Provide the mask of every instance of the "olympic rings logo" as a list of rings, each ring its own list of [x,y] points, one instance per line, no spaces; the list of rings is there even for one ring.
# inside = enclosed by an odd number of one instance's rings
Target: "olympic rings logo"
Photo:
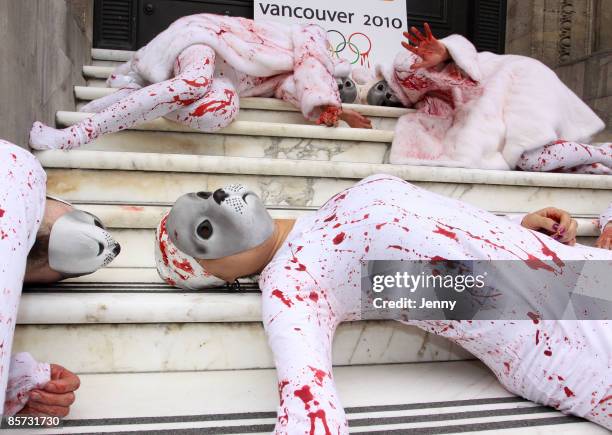
[[[347,39],[342,32],[333,29],[327,31],[332,54],[339,58],[341,54],[345,52],[347,48],[351,52],[355,55],[354,59],[348,58],[350,59],[344,59],[354,64],[361,60],[361,64],[362,66],[373,48],[370,38],[365,34],[361,32],[353,32]],[[332,37],[332,34],[337,35]],[[337,41],[332,41],[333,38]]]

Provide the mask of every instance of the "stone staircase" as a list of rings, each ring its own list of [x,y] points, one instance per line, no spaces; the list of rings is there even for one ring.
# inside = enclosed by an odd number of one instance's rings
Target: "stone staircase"
[[[61,433],[269,433],[273,426],[278,397],[272,359],[261,324],[260,295],[255,282],[244,280],[240,294],[221,288],[205,292],[188,292],[169,287],[157,275],[154,263],[154,230],[163,214],[180,194],[191,191],[212,190],[232,182],[244,183],[260,195],[275,217],[295,218],[318,208],[332,195],[373,173],[391,173],[438,193],[458,198],[500,214],[520,213],[551,205],[567,209],[579,218],[580,242],[592,243],[598,232],[593,220],[609,203],[612,191],[612,177],[385,165],[396,119],[408,110],[354,105],[355,109],[373,118],[375,130],[332,129],[307,123],[293,107],[273,99],[243,98],[238,120],[217,134],[202,134],[162,119],[119,133],[106,136],[78,150],[37,153],[48,173],[48,191],[100,216],[123,247],[121,255],[107,269],[51,287],[32,287],[25,290],[20,309],[14,351],[28,350],[38,359],[59,363],[82,375],[82,383],[75,406]],[[461,432],[543,434],[608,433],[597,426],[517,398],[503,389],[482,364],[448,341],[393,322],[367,321],[341,324],[334,343],[335,375],[353,433],[457,433]],[[89,85],[74,88],[79,105],[114,91],[103,83],[115,64],[128,58],[129,52],[93,49],[93,65],[82,68]],[[61,111],[57,115],[57,126],[66,126],[85,118],[87,114]],[[59,433],[59,429],[45,429],[35,433]]]

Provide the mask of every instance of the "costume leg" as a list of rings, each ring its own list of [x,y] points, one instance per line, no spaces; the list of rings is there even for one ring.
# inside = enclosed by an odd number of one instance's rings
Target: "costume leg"
[[[588,145],[575,142],[561,140],[524,153],[517,163],[517,168],[527,171],[548,171],[571,172],[603,174],[612,174],[612,143],[603,144],[599,146]]]
[[[206,132],[214,132],[230,124],[236,117],[239,111],[239,99],[235,89],[229,80],[221,78],[215,77],[207,93],[199,100],[187,106],[178,109],[166,115],[165,118],[181,123],[198,130]]]
[[[190,105],[204,96],[209,90],[214,70],[215,53],[211,48],[201,45],[188,47],[177,59],[175,69],[178,73],[171,79],[142,88],[130,94],[124,99],[116,103],[87,119],[66,129],[58,130],[46,126],[39,122],[35,123],[30,133],[30,145],[35,149],[69,149],[81,146],[94,140],[101,135],[120,131],[142,122],[150,121],[174,111],[181,107]]]
[[[263,294],[263,304],[264,324],[274,356],[277,371],[280,402],[277,414],[275,434],[326,434],[348,434],[348,424],[334,384],[332,372],[331,345],[336,324],[321,297],[317,302],[276,289],[271,294]]]

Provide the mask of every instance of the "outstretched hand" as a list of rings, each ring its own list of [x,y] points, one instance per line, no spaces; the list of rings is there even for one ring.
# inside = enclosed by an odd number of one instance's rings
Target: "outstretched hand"
[[[424,23],[425,36],[414,26],[410,28],[411,32],[404,32],[403,34],[413,45],[406,41],[402,41],[402,46],[413,53],[421,57],[422,61],[412,65],[412,69],[423,68],[432,68],[449,59],[449,54],[445,45],[435,38],[432,33],[428,23]]]
[[[526,215],[523,219],[521,225],[526,228],[546,234],[552,237],[559,242],[572,246],[576,244],[577,226],[577,222],[571,218],[570,214],[563,210],[551,207],[546,208]]]
[[[51,380],[41,389],[32,390],[28,401],[25,406],[19,413],[19,415],[51,416],[64,417],[68,415],[71,406],[74,402],[75,398],[74,392],[80,387],[80,381],[78,376],[61,366],[55,364],[51,364]]]
[[[372,124],[370,119],[360,113],[350,109],[344,109],[341,115],[340,114],[340,118],[344,121],[352,128],[357,128],[372,129]]]

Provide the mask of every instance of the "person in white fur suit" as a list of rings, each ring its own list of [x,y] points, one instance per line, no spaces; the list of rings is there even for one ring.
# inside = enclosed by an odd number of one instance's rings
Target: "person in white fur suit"
[[[417,110],[401,117],[396,127],[390,158],[391,163],[506,170],[547,171],[605,174],[612,173],[612,144],[588,145],[590,138],[605,127],[603,121],[561,81],[553,71],[537,60],[528,57],[513,55],[499,55],[488,52],[478,53],[472,43],[460,35],[454,35],[438,40],[432,35],[429,25],[424,23],[425,35],[414,27],[404,34],[412,44],[406,41],[401,42],[404,48],[396,57],[393,64],[379,67],[379,73],[384,79],[370,88],[368,99],[370,104],[389,105],[400,104]]]
[[[370,120],[353,110],[342,110],[338,79],[349,76],[350,65],[332,58],[325,31],[317,25],[286,25],[270,22],[259,22],[239,17],[230,17],[211,14],[199,14],[180,18],[133,55],[131,60],[117,68],[107,81],[108,86],[121,89],[113,94],[91,102],[81,110],[96,114],[68,128],[56,130],[39,122],[34,124],[30,133],[30,146],[36,150],[77,148],[96,139],[100,135],[124,130],[136,124],[163,117],[205,132],[214,132],[230,124],[238,114],[240,97],[275,97],[288,101],[300,109],[306,119],[333,127],[340,119],[355,128],[371,128]]]

